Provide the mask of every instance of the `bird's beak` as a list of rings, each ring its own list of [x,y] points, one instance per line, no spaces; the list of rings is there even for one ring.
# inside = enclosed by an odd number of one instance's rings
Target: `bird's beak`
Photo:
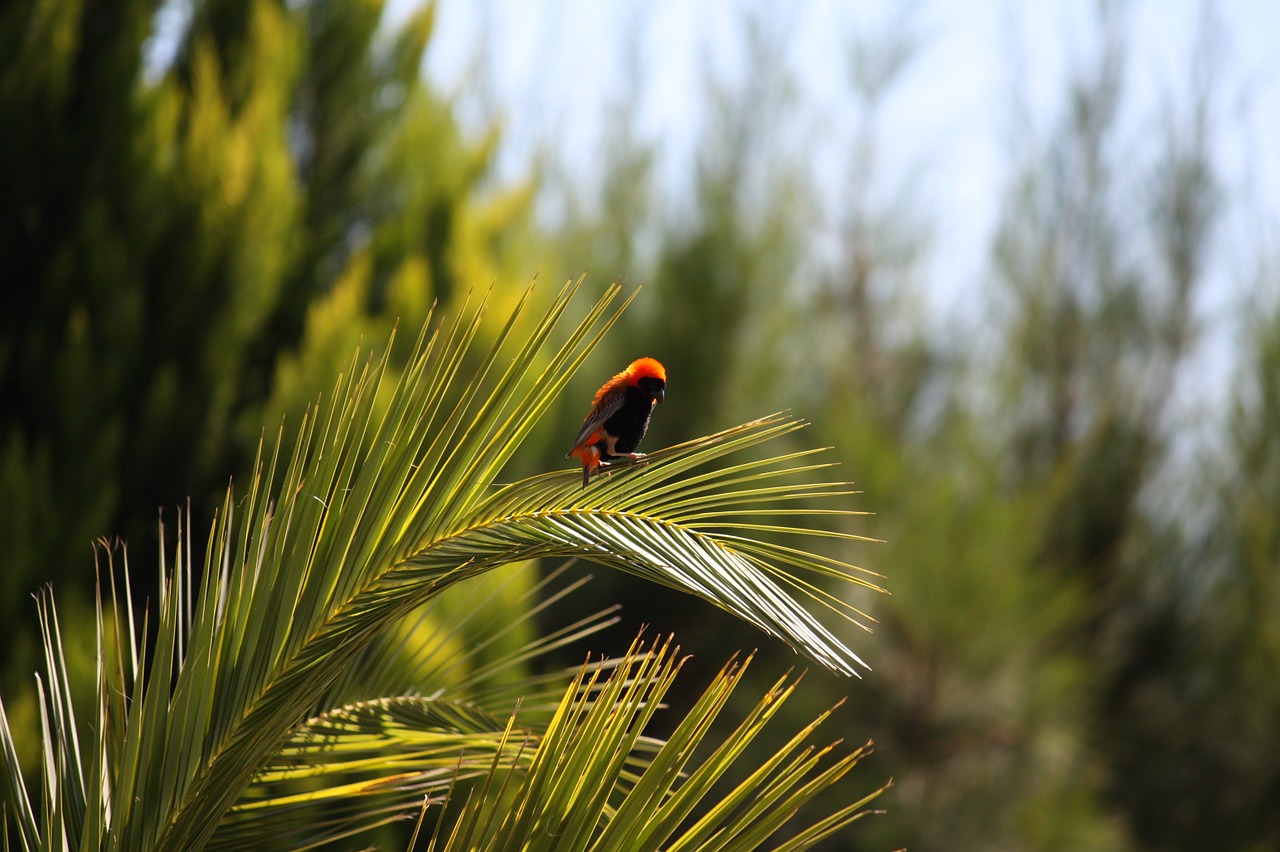
[[[665,387],[657,390],[655,399],[659,403],[663,403],[665,396]]]

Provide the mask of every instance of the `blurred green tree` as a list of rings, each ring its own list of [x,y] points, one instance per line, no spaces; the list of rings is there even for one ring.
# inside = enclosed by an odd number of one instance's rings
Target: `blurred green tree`
[[[492,282],[521,245],[530,186],[500,190],[487,180],[497,130],[474,142],[461,130],[450,103],[423,82],[421,66],[434,21],[434,5],[424,5],[393,29],[383,26],[383,3],[352,0],[205,2],[165,6],[153,1],[17,2],[0,13],[0,270],[0,503],[15,508],[0,519],[8,579],[0,599],[0,644],[10,648],[3,680],[33,667],[16,637],[30,633],[26,602],[38,584],[87,574],[93,537],[116,532],[146,550],[154,539],[154,511],[193,498],[203,507],[252,458],[262,423],[299,415],[319,376],[331,375],[364,334],[380,340],[400,316],[415,324],[435,301],[454,302],[472,282]]]
[[[804,401],[825,441],[842,447],[843,463],[860,488],[876,496],[877,515],[869,530],[886,543],[842,551],[842,559],[891,567],[892,597],[874,604],[878,669],[849,702],[877,744],[876,765],[900,781],[889,797],[889,815],[858,840],[858,848],[987,849],[1123,849],[1124,830],[1100,803],[1105,776],[1089,742],[1087,726],[1091,683],[1084,657],[1061,641],[1087,610],[1085,596],[1075,580],[1041,570],[1037,532],[1046,517],[1040,492],[1009,488],[1001,449],[991,445],[987,413],[976,405],[988,343],[999,339],[998,325],[981,334],[965,328],[969,316],[948,317],[941,329],[922,306],[933,231],[917,182],[929,164],[908,168],[896,183],[879,167],[887,142],[879,120],[913,68],[923,44],[919,20],[906,13],[861,36],[850,46],[849,77],[858,120],[851,143],[848,188],[843,197],[839,260],[791,320],[792,362],[814,366]]]
[[[1261,801],[1274,798],[1274,775],[1237,757],[1242,734],[1254,748],[1278,736],[1273,691],[1261,687],[1250,668],[1268,655],[1267,642],[1221,588],[1209,593],[1200,576],[1206,566],[1229,565],[1226,573],[1252,574],[1239,557],[1241,505],[1228,500],[1208,521],[1204,506],[1219,501],[1204,485],[1222,477],[1191,469],[1188,450],[1211,437],[1202,425],[1194,431],[1175,406],[1182,395],[1194,392],[1188,364],[1198,339],[1195,306],[1207,283],[1206,265],[1225,200],[1212,149],[1213,71],[1221,57],[1212,15],[1206,19],[1180,95],[1169,99],[1152,160],[1136,164],[1120,127],[1126,76],[1126,36],[1120,11],[1104,5],[1099,30],[1100,54],[1073,80],[1059,132],[1032,143],[1031,157],[1017,182],[996,245],[1001,321],[1007,335],[996,405],[985,417],[1005,428],[992,430],[1008,486],[1042,504],[1033,564],[1080,588],[1086,608],[1065,625],[1058,641],[1081,654],[1092,676],[1082,684],[1088,736],[1108,774],[1103,789],[1138,844],[1155,848],[1265,848],[1277,835]],[[1249,372],[1243,393],[1252,396],[1257,376]]]
[[[1214,848],[1267,849],[1280,844],[1280,821],[1273,803],[1280,788],[1280,771],[1273,756],[1280,747],[1280,524],[1275,507],[1280,506],[1280,310],[1274,298],[1274,268],[1264,263],[1253,294],[1242,306],[1241,360],[1226,416],[1214,421],[1227,429],[1220,445],[1183,463],[1176,481],[1193,485],[1178,503],[1179,513],[1159,519],[1145,556],[1149,560],[1140,597],[1129,605],[1128,649],[1112,680],[1103,726],[1116,771],[1116,789],[1139,835],[1151,848],[1192,849]]]

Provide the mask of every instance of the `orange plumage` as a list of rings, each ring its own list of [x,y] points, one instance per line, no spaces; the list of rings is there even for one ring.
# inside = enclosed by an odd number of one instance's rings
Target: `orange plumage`
[[[618,458],[638,459],[644,455],[635,450],[646,432],[653,407],[665,398],[666,374],[664,366],[653,358],[645,357],[632,362],[626,369],[609,379],[595,394],[590,411],[565,458],[576,457],[583,463],[583,487],[587,485],[591,475],[600,465]]]

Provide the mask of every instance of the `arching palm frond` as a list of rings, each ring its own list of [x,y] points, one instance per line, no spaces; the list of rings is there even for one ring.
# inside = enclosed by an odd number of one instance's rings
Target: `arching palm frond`
[[[43,795],[30,796],[22,783],[7,719],[0,704],[0,750],[9,787],[7,818],[23,848],[197,849],[235,837],[253,806],[250,785],[318,730],[343,748],[354,747],[353,730],[400,743],[390,753],[423,756],[449,738],[473,738],[490,762],[514,767],[522,759],[507,721],[415,700],[396,705],[347,704],[320,718],[316,710],[380,633],[442,590],[509,562],[545,556],[585,558],[696,594],[760,627],[836,672],[853,673],[862,662],[792,594],[798,590],[837,610],[844,605],[803,577],[803,571],[871,586],[856,570],[777,537],[801,531],[751,523],[752,513],[794,499],[842,495],[843,485],[787,485],[787,473],[815,467],[804,453],[732,462],[729,457],[800,427],[798,420],[778,414],[652,455],[646,464],[610,473],[583,490],[575,470],[495,486],[499,472],[624,306],[613,287],[575,325],[564,321],[577,285],[567,285],[541,316],[531,316],[529,293],[487,348],[479,345],[484,305],[462,309],[453,324],[423,332],[415,356],[395,379],[388,360],[351,364],[327,404],[310,412],[289,450],[280,438],[240,497],[228,492],[199,571],[181,534],[173,567],[163,566],[161,591],[150,623],[135,624],[127,569],[122,590],[109,568],[98,614],[99,658],[95,718],[78,727],[52,599],[41,598],[46,664],[41,689],[45,754]],[[407,735],[405,718],[442,718],[451,715],[453,727],[423,725],[433,742]],[[406,782],[416,796],[432,783],[426,770]]]
[[[474,792],[451,829],[436,828],[429,850],[523,849],[529,852],[626,852],[639,849],[712,850],[758,848],[818,793],[842,778],[868,751],[858,747],[836,759],[832,754],[838,743],[816,749],[806,741],[830,713],[824,713],[792,737],[770,759],[747,774],[700,815],[694,812],[732,772],[744,751],[772,719],[796,687],[796,681],[782,678],[759,702],[735,730],[694,765],[695,753],[728,701],[750,661],[724,667],[667,740],[642,761],[638,771],[622,785],[644,729],[680,670],[678,652],[668,640],[649,653],[636,644],[593,701],[582,697],[599,673],[584,669],[567,695],[550,727],[534,748],[526,771],[516,774],[495,772]],[[870,812],[866,807],[884,788],[843,806],[781,844],[777,849],[804,850]]]

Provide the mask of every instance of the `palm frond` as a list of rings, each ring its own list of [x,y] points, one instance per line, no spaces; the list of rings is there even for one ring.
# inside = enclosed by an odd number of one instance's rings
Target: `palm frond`
[[[208,844],[266,766],[285,748],[369,645],[391,625],[453,584],[514,561],[544,556],[581,557],[690,592],[755,624],[835,671],[853,674],[862,661],[790,593],[796,590],[841,610],[840,600],[793,571],[876,588],[856,569],[775,539],[778,528],[754,539],[750,522],[733,513],[796,499],[840,498],[848,492],[843,484],[787,486],[789,476],[816,469],[805,453],[721,464],[722,459],[801,428],[801,421],[778,414],[652,455],[645,464],[612,471],[583,490],[575,472],[556,472],[497,486],[496,477],[575,370],[627,305],[613,286],[574,324],[564,320],[579,284],[569,284],[531,320],[532,290],[486,346],[480,342],[486,301],[462,308],[453,324],[425,325],[414,357],[397,376],[387,360],[353,360],[328,401],[309,412],[290,446],[279,433],[240,498],[228,491],[199,571],[185,530],[180,527],[172,565],[161,565],[160,595],[148,619],[137,625],[126,565],[123,590],[110,569],[98,615],[99,667],[91,750],[81,750],[52,599],[41,602],[47,665],[41,685],[45,788],[36,807],[20,781],[2,705],[0,717],[13,823],[25,848],[198,849]]]
[[[618,622],[615,605],[544,635],[537,633],[536,618],[549,608],[562,604],[565,599],[590,581],[590,575],[567,580],[572,563],[565,563],[511,600],[503,600],[513,582],[534,569],[533,564],[517,564],[495,583],[484,577],[436,597],[362,651],[317,703],[317,712],[386,696],[418,694],[464,701],[504,718],[518,701],[527,719],[531,707],[557,703],[572,673],[551,673],[535,679],[522,672],[524,667],[565,646],[580,641]],[[510,635],[519,632],[532,638],[495,647]]]
[[[817,748],[806,742],[830,713],[825,713],[799,731],[765,763],[746,775],[721,799],[697,816],[694,809],[731,773],[748,745],[760,734],[794,690],[797,681],[783,678],[761,699],[741,724],[691,770],[693,758],[740,680],[751,659],[723,668],[664,744],[641,760],[638,774],[633,759],[646,727],[680,670],[678,650],[668,640],[650,651],[637,643],[599,690],[599,700],[584,701],[585,685],[601,675],[585,669],[567,694],[552,724],[537,742],[526,772],[512,776],[495,768],[489,783],[476,786],[449,834],[432,839],[429,850],[522,848],[526,850],[616,852],[636,849],[701,850],[758,848],[818,793],[838,781],[868,752],[864,746],[832,760],[837,744]],[[808,827],[779,848],[806,849],[863,816],[881,788]]]
[[[748,523],[723,523],[720,512],[706,514],[706,506],[732,505],[734,494],[729,485],[749,471],[755,485],[795,473],[791,456],[750,462],[688,477],[696,489],[677,477],[693,468],[786,434],[805,424],[780,413],[647,457],[645,463],[607,474],[591,488],[581,489],[573,473],[546,474],[500,488],[475,511],[452,538],[438,538],[405,561],[404,574],[437,577],[444,566],[458,564],[464,552],[474,559],[469,570],[486,570],[490,562],[518,554],[526,557],[571,556],[592,560],[697,595],[748,621],[836,672],[853,675],[864,663],[774,580],[776,576],[815,599],[839,603],[785,570],[799,568],[880,591],[855,568],[796,548],[722,533],[724,529],[754,528]],[[845,493],[836,484],[824,490],[810,487],[779,492],[783,499],[829,497]],[[760,525],[758,531],[804,534],[803,530]],[[753,501],[756,488],[744,490],[743,502]],[[862,613],[844,606],[851,619]]]
[[[616,621],[607,610],[476,665],[487,645],[583,585],[589,577],[562,586],[563,567],[530,589],[522,597],[544,596],[544,601],[523,600],[513,619],[510,605],[494,605],[518,574],[485,585],[489,593],[471,597],[471,610],[441,612],[437,598],[385,638],[370,646],[317,703],[323,710],[294,730],[282,748],[261,768],[212,838],[207,848],[233,850],[262,845],[262,837],[269,834],[274,848],[307,849],[410,817],[424,799],[439,800],[455,785],[496,767],[519,768],[526,743],[539,735],[539,721],[550,716],[573,672],[554,672],[512,680],[505,674],[570,641],[581,639]],[[484,641],[466,643],[473,630],[487,637]],[[508,716],[517,705],[520,709],[520,728]],[[614,663],[601,660],[593,665],[609,670]]]
[[[288,840],[292,848],[301,848],[374,827],[412,812],[425,796],[440,799],[459,781],[480,776],[497,766],[508,770],[522,763],[523,744],[511,741],[508,723],[469,704],[419,696],[397,696],[331,709],[296,728],[281,749],[272,756],[220,826],[208,848],[234,850],[252,846],[267,824],[276,843]]]

